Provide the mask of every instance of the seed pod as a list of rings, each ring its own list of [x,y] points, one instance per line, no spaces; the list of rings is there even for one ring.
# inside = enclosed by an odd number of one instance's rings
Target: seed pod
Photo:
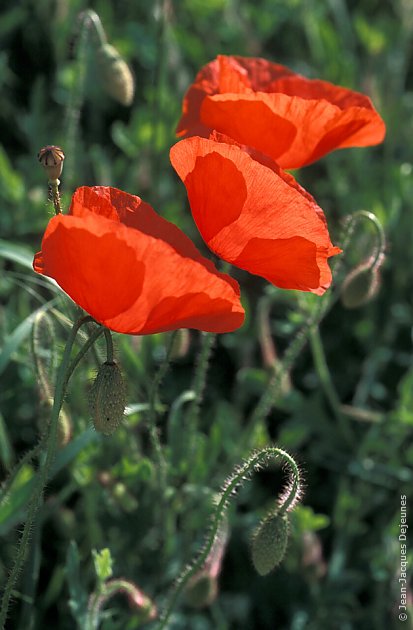
[[[252,560],[255,568],[258,573],[263,576],[267,574],[281,563],[285,555],[288,541],[289,531],[289,522],[286,514],[273,513],[266,517],[256,530],[253,536],[252,545]]]
[[[63,166],[63,162],[65,158],[64,152],[60,147],[53,145],[48,145],[39,150],[38,157],[39,161],[45,169],[49,180],[53,181],[58,179],[62,172]]]
[[[91,389],[90,396],[90,408],[94,426],[97,431],[106,435],[112,434],[118,427],[122,420],[126,403],[126,398],[125,387],[121,371],[116,362],[106,362],[101,365]]]
[[[134,81],[133,76],[127,64],[116,48],[109,44],[105,44],[98,49],[97,53],[97,57],[101,74],[102,81],[105,89],[109,95],[124,106],[128,106],[132,104],[134,93]]]
[[[379,265],[370,265],[365,263],[357,267],[348,274],[343,283],[341,290],[341,301],[344,307],[348,309],[353,309],[364,305],[371,301],[377,294],[380,286],[380,279],[378,269]]]

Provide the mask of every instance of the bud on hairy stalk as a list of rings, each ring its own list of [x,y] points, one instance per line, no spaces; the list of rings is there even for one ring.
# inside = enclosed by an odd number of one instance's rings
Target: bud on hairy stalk
[[[44,168],[48,176],[49,181],[56,180],[60,177],[63,169],[63,164],[65,157],[63,150],[59,147],[54,145],[48,145],[39,150],[38,157],[39,161]]]
[[[281,513],[278,510],[266,516],[253,535],[252,544],[252,561],[257,572],[262,576],[266,575],[281,563],[285,555],[289,534],[289,522],[287,514]]]
[[[60,182],[59,178],[62,172],[65,156],[63,151],[60,147],[53,145],[48,145],[39,150],[38,157],[39,161],[46,171],[49,183],[49,194],[54,206],[56,215],[62,213],[59,189]]]
[[[369,303],[377,294],[380,287],[380,277],[379,272],[380,260],[377,264],[363,263],[350,272],[344,280],[341,290],[341,301],[344,307],[348,309],[354,309]]]
[[[110,436],[119,426],[123,418],[126,402],[126,397],[125,386],[121,371],[117,363],[113,361],[105,361],[100,367],[90,392],[90,409],[96,431]]]
[[[105,89],[111,97],[124,106],[130,106],[133,100],[134,92],[134,78],[126,62],[116,48],[109,44],[104,44],[97,50],[97,57],[103,84]]]

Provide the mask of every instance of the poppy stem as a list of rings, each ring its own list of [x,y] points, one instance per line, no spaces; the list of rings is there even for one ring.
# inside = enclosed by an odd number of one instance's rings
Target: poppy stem
[[[350,447],[354,447],[355,437],[351,428],[341,410],[341,402],[334,386],[328,366],[318,326],[311,327],[309,339],[314,363],[320,383],[338,424],[343,437]]]
[[[146,615],[147,619],[151,619],[156,614],[156,610],[152,602],[143,592],[139,590],[135,584],[124,579],[120,578],[110,580],[100,584],[97,591],[93,592],[89,599],[87,612],[85,622],[84,630],[95,630],[99,627],[101,615],[101,610],[111,597],[121,593],[125,594],[129,600],[130,606],[134,606],[144,616]]]
[[[106,344],[107,358],[107,362],[109,363],[113,363],[114,359],[114,354],[113,341],[112,336],[110,330],[105,327],[103,330],[105,337]]]
[[[215,345],[217,336],[216,334],[203,332],[201,336],[201,348],[198,356],[191,390],[193,391],[194,397],[189,407],[186,420],[187,434],[187,440],[188,471],[192,470],[190,458],[197,455],[193,445],[198,425],[199,424],[200,410],[207,379],[207,374],[213,349]]]
[[[156,416],[157,418],[156,406],[160,385],[168,370],[170,363],[171,356],[177,331],[173,331],[170,335],[167,344],[165,356],[153,380],[149,393],[149,399],[148,428],[150,439],[157,465],[158,483],[159,490],[161,497],[159,508],[159,521],[164,527],[166,523],[166,518],[164,518],[166,507],[167,466],[167,464],[160,439],[158,429],[156,425]]]
[[[252,474],[263,466],[270,464],[274,459],[281,458],[292,468],[292,482],[289,486],[288,492],[280,507],[283,513],[291,509],[300,496],[301,489],[300,472],[294,459],[285,451],[276,447],[267,447],[255,453],[241,465],[236,467],[235,470],[225,482],[218,502],[210,520],[209,532],[200,552],[193,562],[188,564],[176,581],[168,602],[156,630],[162,630],[167,627],[167,623],[178,600],[192,576],[201,570],[212,549],[232,498],[240,487],[244,485],[247,480],[251,478]]]
[[[86,19],[82,18],[83,14],[82,12],[79,17],[80,21],[78,36],[78,41],[75,49],[76,65],[76,77],[72,88],[70,92],[69,99],[65,114],[65,123],[67,154],[65,170],[65,178],[66,186],[69,190],[73,187],[76,174],[75,169],[75,164],[79,163],[78,139],[78,135],[80,120],[80,114],[84,100],[86,83],[87,55],[89,41],[88,34],[92,23],[96,26],[96,22],[92,22],[89,13],[95,13],[92,11],[86,11]]]
[[[28,544],[37,513],[41,503],[44,489],[48,479],[51,466],[55,455],[60,413],[70,377],[81,359],[96,340],[102,333],[102,327],[97,328],[75,358],[71,361],[71,353],[79,328],[88,321],[94,321],[90,316],[85,316],[75,322],[69,336],[57,376],[54,399],[48,435],[45,439],[46,445],[46,452],[44,461],[37,475],[36,483],[28,505],[27,516],[12,568],[9,574],[2,599],[0,615],[0,629],[5,628],[10,599],[18,577],[26,559]]]
[[[52,179],[54,180],[49,180],[50,192],[52,202],[53,202],[55,213],[57,215],[62,213],[61,201],[59,189],[60,181],[59,179]]]
[[[97,41],[98,46],[103,46],[107,44],[107,38],[101,21],[97,13],[90,9],[88,9],[83,11],[79,14],[79,18],[82,22],[82,26],[84,25],[88,28],[93,27],[93,31]]]

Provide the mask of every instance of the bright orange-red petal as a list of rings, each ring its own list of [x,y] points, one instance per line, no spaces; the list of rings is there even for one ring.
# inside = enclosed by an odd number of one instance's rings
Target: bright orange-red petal
[[[54,278],[67,294],[98,321],[114,331],[132,334],[147,334],[185,327],[214,332],[227,332],[239,327],[243,323],[244,314],[239,298],[239,287],[233,279],[216,271],[212,262],[203,258],[189,239],[174,226],[157,215],[150,206],[136,197],[109,187],[84,188],[77,190],[73,198],[70,215],[58,215],[49,222],[42,243],[42,251],[35,255],[34,268],[37,272]]]
[[[254,147],[277,160],[283,168],[296,168],[311,163],[333,150],[353,146],[369,146],[383,142],[386,127],[367,96],[324,81],[307,79],[278,64],[257,58],[229,57],[220,56],[202,69],[184,99],[183,115],[178,126],[178,135],[185,138],[196,134],[207,138],[213,129],[232,137],[238,142]]]
[[[219,256],[234,265],[261,276],[280,287],[323,293],[332,280],[326,258],[341,252],[331,244],[324,216],[312,197],[297,184],[292,176],[283,172],[276,164],[265,165],[234,144],[195,137],[177,143],[171,150],[171,162],[186,187],[194,219],[206,243]],[[229,210],[226,190],[221,187],[221,180],[233,172],[238,194],[233,196],[234,204]]]

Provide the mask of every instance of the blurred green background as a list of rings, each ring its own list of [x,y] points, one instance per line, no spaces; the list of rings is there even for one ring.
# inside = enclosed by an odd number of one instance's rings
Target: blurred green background
[[[263,56],[312,78],[320,78],[367,93],[387,123],[387,138],[381,147],[339,151],[294,174],[324,209],[334,241],[338,242],[345,217],[361,208],[375,213],[386,231],[387,245],[378,296],[362,308],[347,310],[337,301],[320,326],[321,346],[307,345],[290,373],[292,383],[278,400],[266,424],[259,425],[246,448],[241,445],[247,417],[267,385],[273,368],[265,360],[265,348],[282,353],[315,309],[313,297],[272,289],[261,279],[236,270],[248,319],[240,331],[217,339],[193,453],[180,452],[179,442],[185,430],[184,402],[172,418],[167,408],[191,385],[193,367],[200,345],[200,334],[181,335],[171,370],[162,384],[159,426],[170,464],[167,523],[158,523],[159,489],[143,413],[151,380],[165,353],[166,335],[134,339],[116,335],[117,353],[128,380],[128,402],[139,406],[114,436],[102,439],[89,428],[85,380],[93,377],[97,357],[92,357],[76,372],[67,401],[74,438],[59,454],[38,527],[33,533],[30,555],[10,615],[10,629],[78,628],[87,597],[97,587],[92,551],[110,548],[114,575],[132,580],[161,607],[175,577],[203,541],[212,498],[233,468],[252,449],[273,442],[295,455],[303,470],[306,486],[302,503],[292,515],[290,544],[282,567],[264,579],[255,574],[249,555],[249,533],[274,503],[284,479],[279,467],[259,473],[240,492],[229,513],[230,535],[219,580],[218,595],[212,605],[198,609],[183,600],[177,608],[170,628],[193,630],[325,630],[383,630],[413,627],[411,618],[399,623],[400,495],[413,503],[413,363],[412,344],[413,300],[413,156],[413,1],[331,0],[208,0],[156,1],[2,0],[0,18],[0,465],[2,478],[37,441],[40,420],[49,410],[40,401],[30,342],[33,313],[52,298],[55,338],[45,333],[44,354],[51,378],[67,334],[67,320],[75,317],[75,306],[52,285],[30,271],[31,260],[52,211],[47,202],[47,182],[35,155],[45,144],[61,145],[67,154],[61,182],[65,207],[78,185],[112,185],[142,197],[162,215],[178,224],[206,254],[188,208],[185,190],[167,159],[184,93],[200,67],[220,54]],[[133,104],[127,108],[109,97],[99,76],[90,32],[82,28],[81,10],[95,9],[110,40],[131,66],[136,85]],[[13,557],[34,470],[30,463],[20,469],[8,498],[0,503],[0,581],[4,581]],[[100,627],[107,630],[149,627],[121,595],[108,603]],[[371,248],[373,230],[360,222],[342,259],[345,271],[362,262]],[[344,440],[342,426],[346,426],[352,439]],[[169,534],[161,546],[160,527]],[[331,405],[331,387],[339,398]],[[320,348],[328,367],[324,372]]]

